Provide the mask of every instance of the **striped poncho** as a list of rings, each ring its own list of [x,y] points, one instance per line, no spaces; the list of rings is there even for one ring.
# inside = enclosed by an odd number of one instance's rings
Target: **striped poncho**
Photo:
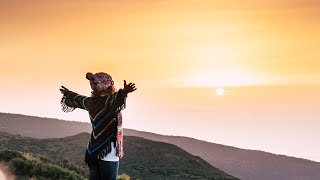
[[[90,118],[92,126],[92,130],[91,137],[86,148],[85,159],[86,164],[91,163],[98,159],[98,158],[102,158],[106,155],[111,152],[111,141],[116,146],[117,156],[122,157],[124,153],[123,154],[123,150],[122,117],[121,110],[125,108],[125,102],[127,95],[127,93],[121,89],[110,96],[97,96],[89,97],[83,96],[71,91],[66,92],[61,100],[62,108],[63,112],[68,112],[72,111],[76,108],[80,108],[88,111]]]

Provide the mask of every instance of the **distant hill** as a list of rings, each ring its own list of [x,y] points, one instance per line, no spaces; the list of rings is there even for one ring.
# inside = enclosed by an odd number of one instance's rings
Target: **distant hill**
[[[248,150],[202,141],[193,138],[174,136],[167,136],[146,132],[131,130],[127,130],[125,134],[132,136],[143,137],[147,139],[174,144],[192,154],[200,157],[216,167],[232,175],[241,179],[252,180],[320,180],[320,163],[318,162],[292,157],[282,155],[278,155],[261,151],[252,150]]]
[[[234,180],[237,178],[230,176],[218,169],[213,167],[205,161],[198,157],[192,155],[174,145],[165,143],[152,141],[137,137],[128,136],[125,138],[126,154],[120,162],[121,164],[120,173],[124,172],[129,175],[133,179],[203,179]],[[28,152],[34,155],[39,156],[62,163],[67,162],[75,162],[82,168],[84,172],[88,172],[87,168],[83,160],[85,147],[90,136],[90,134],[86,133],[76,134],[78,135],[63,138],[41,139],[35,139],[18,135],[14,135],[0,131],[0,149],[16,150],[24,152]],[[79,174],[83,174],[83,172],[78,170]]]
[[[43,118],[16,114],[0,113],[0,131],[7,132],[14,134],[19,134],[25,136],[42,139],[51,138],[56,138],[70,136],[84,132],[91,132],[91,127],[89,123],[70,121],[59,120],[50,118]]]
[[[125,129],[125,134],[131,136],[142,137],[146,139],[173,144],[183,149],[193,155],[198,156],[206,161],[213,166],[218,168],[229,174],[242,179],[251,180],[299,180],[303,179],[316,180],[320,180],[320,163],[303,159],[268,153],[262,151],[248,150],[202,141],[192,138],[173,136],[167,136],[151,133]],[[63,137],[77,134],[81,132],[90,132],[91,128],[89,123],[74,122],[28,116],[11,114],[0,113],[0,131],[3,131],[22,135],[37,138]]]

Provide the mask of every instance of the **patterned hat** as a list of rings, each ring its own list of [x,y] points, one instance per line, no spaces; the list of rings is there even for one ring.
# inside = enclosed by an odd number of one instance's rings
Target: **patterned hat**
[[[86,75],[86,80],[87,78],[90,82],[90,85],[93,91],[101,91],[106,89],[112,85],[113,85],[113,81],[111,76],[109,74],[102,72],[97,73],[93,74],[90,72],[89,71]]]

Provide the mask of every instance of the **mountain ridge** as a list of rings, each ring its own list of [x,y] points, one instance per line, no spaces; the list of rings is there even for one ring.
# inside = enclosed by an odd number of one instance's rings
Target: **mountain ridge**
[[[166,143],[143,139],[144,138],[130,136],[126,136],[124,142],[126,145],[125,156],[120,161],[121,166],[119,174],[124,173],[129,174],[132,179],[213,179],[222,180],[226,179],[233,180],[237,179],[214,167],[199,157],[194,156],[174,145]],[[87,176],[88,169],[84,162],[84,151],[90,135],[89,133],[82,133],[72,136],[62,138],[36,139],[19,135],[15,135],[5,132],[0,132],[0,149],[12,150],[25,152],[61,163],[72,162],[68,164],[76,163],[77,167],[82,167],[76,171],[79,174]]]
[[[160,135],[155,133],[138,131],[130,129],[125,129],[125,135],[131,136],[142,137],[146,139],[173,144],[183,149],[193,155],[198,156],[206,161],[213,166],[218,168],[229,174],[242,179],[255,180],[265,180],[272,179],[278,180],[312,179],[320,179],[320,163],[315,161],[292,157],[284,155],[278,155],[262,151],[252,150],[248,150],[204,141],[189,137]],[[89,123],[59,120],[51,118],[46,119],[30,116],[23,116],[11,114],[6,114],[0,113],[0,131],[4,131],[16,133],[20,133],[27,136],[39,137],[49,136],[53,137],[62,136],[66,136],[82,132],[91,132],[91,127]],[[40,127],[47,130],[41,132],[35,132],[34,130]],[[20,124],[20,127],[15,126],[15,124]],[[44,134],[43,136],[39,135]]]

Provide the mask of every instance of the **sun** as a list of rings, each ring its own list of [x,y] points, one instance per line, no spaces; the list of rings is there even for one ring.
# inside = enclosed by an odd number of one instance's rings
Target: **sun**
[[[221,96],[223,95],[225,90],[222,88],[217,88],[216,91],[216,95]]]

